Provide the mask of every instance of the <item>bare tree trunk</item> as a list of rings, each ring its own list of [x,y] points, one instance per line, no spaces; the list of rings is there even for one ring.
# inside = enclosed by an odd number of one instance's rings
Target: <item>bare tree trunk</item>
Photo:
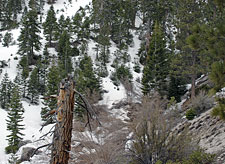
[[[69,80],[62,81],[60,84],[60,90],[58,98],[57,106],[58,106],[56,111],[57,113],[57,118],[58,122],[56,124],[53,140],[53,143],[51,155],[51,159],[50,164],[68,164],[69,158],[69,153],[71,149],[72,126],[73,117],[74,103],[74,84],[73,80],[69,79]]]
[[[191,80],[191,100],[194,100],[195,96],[196,96],[195,93],[196,86],[195,85],[196,78],[197,74],[195,68],[196,70],[196,56],[195,51],[192,56],[193,64],[192,62],[192,67],[194,67],[194,70],[192,71]]]
[[[196,89],[195,82],[195,75],[192,75],[191,80],[192,81],[191,84],[191,99],[192,101],[195,97],[195,87]]]

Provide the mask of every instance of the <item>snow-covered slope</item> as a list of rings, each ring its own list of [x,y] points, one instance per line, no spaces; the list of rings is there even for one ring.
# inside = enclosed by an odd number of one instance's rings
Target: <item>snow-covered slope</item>
[[[32,142],[37,140],[51,128],[51,126],[46,127],[42,132],[38,132],[41,127],[41,118],[40,113],[42,105],[41,99],[39,105],[32,105],[25,101],[22,102],[25,110],[23,124],[25,125],[25,129],[23,132],[25,135],[23,140],[31,140]],[[104,94],[103,99],[100,103],[106,105],[110,108],[113,106],[113,103],[120,101],[128,97],[124,88],[123,85],[116,87],[110,79],[110,74],[115,70],[111,65],[114,59],[113,53],[117,50],[116,45],[112,43],[112,45],[110,48],[110,63],[108,63],[107,68],[109,72],[109,76],[102,79],[103,89],[108,92]],[[7,48],[0,45],[0,60],[4,60],[7,61],[9,66],[4,68],[2,73],[0,76],[0,81],[6,71],[12,81],[17,73],[17,65],[19,60],[14,60],[14,57],[20,57],[16,54],[18,50],[18,45],[12,45]],[[65,17],[69,16],[69,17],[73,16],[80,7],[84,7],[92,2],[89,0],[72,0],[72,3],[70,3],[66,0],[58,0],[54,6],[58,19],[62,13]],[[7,144],[6,137],[9,133],[6,129],[6,123],[7,113],[4,109],[0,109],[0,118],[1,122],[0,127],[0,164],[7,164],[8,155],[6,155],[4,151]],[[133,69],[136,54],[138,50],[140,45],[140,41],[135,33],[135,31],[131,31],[134,37],[134,43],[132,47],[129,47],[128,52],[131,58],[131,62],[125,64],[130,67],[133,74],[133,80],[135,88],[139,88],[136,79],[140,78],[141,74],[135,73]],[[121,109],[113,109],[111,112],[115,117],[123,120],[127,119],[126,112]],[[93,41],[89,41],[88,51],[88,55],[90,55],[94,62],[95,55],[93,49],[95,42]],[[17,42],[17,39],[20,33],[20,28],[10,31],[13,35],[15,42]],[[25,162],[26,164],[31,163],[31,164],[38,163],[35,157],[29,162]],[[50,7],[47,3],[44,7],[44,16]],[[33,144],[29,144],[29,146],[34,147],[40,146],[41,143],[37,143]],[[49,53],[55,53],[55,51],[51,48]],[[43,38],[42,40],[43,46],[46,41]],[[140,20],[135,24],[139,27]],[[21,154],[21,150],[17,153]],[[3,36],[5,32],[2,32]],[[135,90],[138,91],[138,89]]]
[[[40,113],[42,105],[40,101],[39,105],[31,105],[27,102],[23,101],[23,106],[25,110],[23,123],[25,126],[25,130],[23,131],[24,135],[25,133],[24,140],[29,140],[34,141],[47,132],[51,127],[51,126],[46,127],[42,132],[38,132],[41,127],[41,118]],[[9,76],[10,80],[14,80],[14,79],[17,74],[17,68],[18,60],[14,60],[14,57],[20,57],[16,54],[18,50],[18,45],[12,45],[8,47],[3,47],[1,43],[0,45],[0,60],[4,60],[7,62],[8,66],[9,67],[5,67],[0,75],[0,81],[5,73],[7,72]],[[58,9],[57,16],[58,18],[62,13],[66,18],[66,16],[70,16],[70,17],[75,14],[77,10],[81,7],[85,7],[87,5],[92,1],[90,0],[72,0],[71,4],[66,1],[57,1],[54,7],[57,12]],[[8,143],[7,144],[6,136],[10,133],[6,130],[7,126],[6,123],[7,113],[6,111],[0,108],[0,118],[1,122],[0,127],[0,164],[6,164],[8,160],[8,155],[5,154],[5,147],[6,147]],[[17,39],[20,33],[20,28],[11,31],[9,32],[13,34],[14,41],[17,42]],[[44,8],[44,12],[47,13],[47,11],[50,7],[50,5],[46,4]],[[4,35],[6,31],[3,31],[2,33],[4,37]]]

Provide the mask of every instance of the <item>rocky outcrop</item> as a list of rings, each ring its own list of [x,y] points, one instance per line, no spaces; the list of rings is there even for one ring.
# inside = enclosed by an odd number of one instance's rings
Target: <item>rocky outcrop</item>
[[[211,110],[209,110],[204,113],[202,113],[199,117],[194,119],[195,120],[189,121],[185,120],[184,122],[180,124],[175,128],[175,132],[178,134],[184,130],[186,128],[188,128],[193,137],[193,139],[199,141],[199,146],[205,150],[206,152],[215,154],[218,156],[217,160],[217,164],[221,164],[224,163],[225,159],[225,121],[218,119],[220,118],[212,117],[211,114]]]

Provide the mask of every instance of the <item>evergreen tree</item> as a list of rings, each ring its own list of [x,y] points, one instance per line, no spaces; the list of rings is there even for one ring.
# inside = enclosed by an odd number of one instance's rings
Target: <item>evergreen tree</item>
[[[46,88],[45,97],[48,97],[52,95],[57,95],[58,93],[58,88],[60,80],[60,75],[59,77],[60,71],[57,66],[53,65],[53,66],[49,68],[49,72],[47,76],[47,83]],[[41,113],[42,120],[44,121],[53,122],[53,118],[52,115],[50,115],[47,117],[44,116],[50,111],[57,108],[57,100],[55,99],[45,99],[43,104],[46,106],[42,108]]]
[[[36,68],[35,67],[31,73],[30,78],[28,84],[28,96],[30,97],[31,101],[31,103],[36,103],[38,102],[39,94],[38,90],[39,88],[38,72],[38,69]]]
[[[18,146],[19,146],[20,141],[22,141],[22,136],[25,135],[21,132],[24,128],[24,124],[23,126],[21,123],[23,120],[23,116],[24,110],[20,101],[20,97],[19,92],[17,86],[14,86],[12,92],[12,98],[10,104],[10,109],[8,112],[7,126],[7,130],[11,132],[10,133],[7,137],[8,143],[9,145],[5,148],[6,152],[7,153],[11,153],[15,154],[19,148]]]
[[[77,68],[75,76],[76,82],[76,90],[77,90],[87,96],[89,100],[93,103],[96,103],[101,97],[101,92],[102,90],[101,83],[100,79],[96,76],[94,70],[93,71],[93,66],[91,58],[88,56],[84,56],[84,57],[80,62],[78,69]],[[80,116],[84,113],[83,109],[78,106],[77,108],[77,112]],[[81,99],[79,98],[77,99],[78,103],[80,101],[81,103]],[[93,95],[95,97],[93,98]]]
[[[12,34],[7,32],[6,33],[4,36],[2,45],[5,47],[9,47],[9,46],[13,39],[12,36]]]
[[[0,22],[2,22],[2,28],[5,29],[9,29],[14,28],[17,24],[17,19],[18,13],[20,13],[22,9],[23,1],[24,0],[6,0],[8,1],[4,0],[1,0],[0,3]]]
[[[22,76],[20,72],[17,72],[17,74],[14,80],[13,81],[14,85],[16,85],[17,86],[21,97],[22,97],[23,89],[23,87]]]
[[[176,35],[176,48],[177,52],[174,57],[172,63],[172,67],[179,76],[186,76],[190,78],[191,80],[191,98],[194,99],[195,97],[195,91],[196,85],[195,87],[195,82],[197,78],[197,75],[203,73],[205,70],[205,65],[202,59],[205,59],[200,55],[204,55],[201,53],[202,45],[203,35],[199,32],[200,28],[199,27],[200,22],[204,22],[204,16],[203,7],[205,3],[201,1],[200,4],[197,1],[193,0],[182,0],[178,2],[177,3],[177,8],[175,11],[176,19],[175,23],[178,29],[176,30],[178,31]]]
[[[165,91],[167,90],[166,79],[168,75],[168,70],[169,66],[168,61],[168,52],[166,48],[166,41],[162,30],[158,23],[156,22],[149,46],[149,50],[147,55],[146,64],[144,67],[142,81],[142,86],[143,84],[142,90],[144,94],[148,94],[152,91],[157,91],[162,95],[166,95]]]
[[[181,100],[181,96],[184,95],[185,91],[186,92],[185,80],[181,77],[179,77],[173,76],[171,74],[168,88],[168,98],[171,99],[169,98],[174,97],[176,101],[176,102],[180,102]]]
[[[36,12],[39,7],[38,1],[36,0],[29,0],[29,1],[28,5],[31,10],[36,10]]]
[[[67,74],[72,72],[72,61],[71,63],[72,50],[71,45],[69,32],[68,34],[67,31],[63,31],[63,32],[60,37],[58,45],[58,50],[57,48],[58,53],[58,57],[59,65],[61,72],[60,71],[61,78],[63,78],[67,76],[67,75],[69,75]]]
[[[1,105],[1,107],[4,109],[8,109],[11,98],[12,92],[11,94],[12,88],[12,83],[9,79],[8,73],[5,73],[2,80],[0,88],[0,93],[1,101],[0,99]]]
[[[57,19],[56,16],[53,5],[51,5],[50,9],[48,11],[46,21],[43,23],[44,33],[46,37],[46,39],[49,43],[49,46],[52,47],[52,40],[55,40],[54,36],[57,34],[55,34],[58,29]]]
[[[43,57],[41,56],[39,56],[39,59],[37,64],[38,74],[38,81],[39,85],[38,88],[39,94],[40,92],[43,96],[45,94],[46,84],[47,72],[49,61],[49,54],[46,46],[43,53]]]
[[[70,34],[70,33],[72,30],[72,24],[70,18],[70,17],[65,18],[64,15],[61,15],[59,19],[58,20],[58,34],[57,35],[59,36],[65,31]]]
[[[29,70],[28,61],[26,56],[23,56],[19,62],[19,66],[18,64],[19,68],[23,69],[22,70],[21,75],[21,80],[20,78],[21,82],[22,92],[23,93],[22,96],[23,97],[25,98],[26,96],[27,85],[27,81],[26,79],[28,78],[29,74]]]
[[[212,65],[210,76],[210,78],[214,84],[214,90],[216,91],[220,91],[220,88],[221,90],[224,86],[225,88],[225,65],[223,61],[219,61],[221,62],[214,62]]]
[[[80,88],[79,90],[86,91],[84,90],[89,89],[92,94],[95,91],[99,92],[101,91],[101,87],[100,80],[97,78],[93,69],[93,64],[91,58],[87,56],[83,56],[85,57],[80,61],[79,68],[79,79],[83,79],[83,82],[77,81],[77,89]]]
[[[34,51],[39,51],[41,46],[40,38],[39,33],[40,33],[40,29],[39,25],[37,21],[38,20],[37,16],[37,12],[34,10],[30,10],[25,17],[22,23],[22,26],[20,35],[18,39],[19,43],[19,48],[18,53],[23,56],[26,55],[28,59],[28,64],[30,65],[35,63],[35,55]]]
[[[86,16],[84,15],[86,15],[84,10],[85,10],[84,8],[80,8],[72,19],[72,26],[73,24],[72,29],[73,33],[77,35],[77,36],[76,40],[79,41],[83,42],[85,40],[83,39],[88,39],[90,35],[90,18]]]

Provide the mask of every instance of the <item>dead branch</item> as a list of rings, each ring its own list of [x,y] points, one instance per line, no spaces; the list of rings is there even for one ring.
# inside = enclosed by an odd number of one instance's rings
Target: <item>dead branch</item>
[[[46,100],[51,99],[57,99],[57,95],[51,95],[46,97],[42,97],[40,98]]]
[[[35,149],[30,157],[31,158],[34,156],[39,149],[49,146],[53,145],[50,143],[51,144],[46,144],[39,147]]]
[[[81,106],[86,107],[84,109],[86,110],[88,119],[90,118],[93,119],[93,118],[97,121],[99,125],[101,125],[100,121],[98,119],[97,115],[92,107],[88,101],[81,93],[74,89],[74,92],[79,95],[79,96],[83,102],[85,104]],[[78,104],[77,101],[76,103]]]

